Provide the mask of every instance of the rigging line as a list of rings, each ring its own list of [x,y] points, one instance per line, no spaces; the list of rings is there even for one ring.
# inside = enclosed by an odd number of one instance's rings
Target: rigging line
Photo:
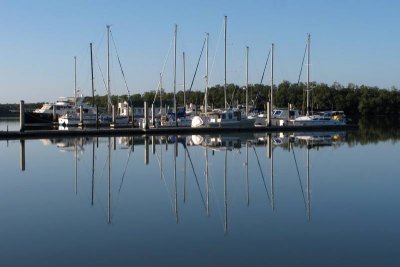
[[[128,164],[132,151],[133,150],[129,149],[128,159],[127,159],[123,173],[120,186],[118,192],[119,193],[120,193],[124,180],[126,173],[128,165]]]
[[[214,196],[217,208],[218,213],[220,220],[220,222],[222,226],[224,225],[222,212],[221,212],[223,209],[221,204],[219,200],[217,195],[217,191],[215,187],[214,179],[213,175],[210,174],[209,176],[210,184],[211,182],[212,191],[214,194]],[[208,149],[207,146],[206,149]]]
[[[158,83],[155,95],[154,94],[154,99],[152,104],[154,104],[156,100],[158,91],[160,91],[160,95],[161,93],[162,88],[160,88],[161,84],[161,79],[163,78],[165,67],[171,51],[173,46],[174,39],[172,39],[166,56],[164,60],[163,67],[162,66],[161,76],[158,82]]]
[[[167,191],[168,196],[170,200],[171,207],[173,211],[175,210],[174,205],[173,198],[172,200],[171,194],[169,190],[165,179],[165,175],[163,171],[162,170],[161,172],[161,176],[165,187]],[[157,153],[155,154],[161,171],[161,169],[162,169],[161,167],[161,163],[158,155]]]
[[[125,75],[123,70],[119,55],[115,42],[113,35],[111,30],[110,29],[111,37],[111,38],[113,42],[117,57],[118,61],[121,71],[125,84],[128,94],[128,100],[130,97],[130,90],[129,90]]]
[[[194,82],[198,69],[199,65],[204,49],[206,42],[206,38],[203,43],[203,45],[201,51],[196,67],[192,81],[189,89],[188,92],[191,92],[193,84],[194,84]]]
[[[305,206],[305,207],[307,211],[307,206],[305,198],[304,189],[303,191],[303,186],[302,184],[300,175],[297,162],[294,150],[293,148],[292,151],[295,163],[298,176],[299,180],[300,187],[302,192],[303,199]]]
[[[201,197],[203,205],[204,205],[205,210],[207,209],[206,206],[203,194],[201,190],[197,175],[194,169],[194,166],[190,155],[188,150],[186,146],[185,145],[185,149],[189,159],[192,169],[193,173],[195,177],[196,183]]]
[[[217,41],[216,49],[214,55],[210,70],[209,75],[209,84],[211,84],[211,76],[213,72],[214,65],[215,63],[218,50],[219,45],[221,40],[222,33],[224,29],[224,23],[223,23],[220,31],[219,34]]]
[[[100,71],[103,83],[106,90],[107,92],[107,87],[105,79],[99,63],[97,56],[97,55],[95,52],[93,53],[96,60],[97,65],[99,70]]]
[[[264,66],[264,67],[261,79],[260,84],[261,85],[263,81],[265,73],[269,59],[271,53],[271,49],[269,49],[269,51],[266,62]]]
[[[301,75],[304,64],[304,62],[307,50],[307,45],[306,43],[305,50],[303,56],[300,72],[298,78],[297,87],[299,86],[300,82]],[[303,114],[304,112],[305,93],[303,89],[303,94],[302,109]]]
[[[255,155],[256,156],[258,165],[261,175],[264,185],[268,198],[268,199],[270,202],[271,204],[271,201],[268,191],[264,176],[262,170],[262,168],[260,164],[258,155],[256,151],[255,146],[253,146],[253,148]]]

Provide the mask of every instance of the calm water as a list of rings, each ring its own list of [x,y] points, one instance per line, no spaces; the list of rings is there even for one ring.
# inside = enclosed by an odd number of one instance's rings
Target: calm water
[[[261,134],[236,136],[200,136],[158,137],[85,138],[50,140],[0,141],[0,168],[2,172],[0,182],[0,262],[1,266],[400,266],[400,145],[397,130],[383,131],[368,129],[360,132],[342,133],[298,134],[294,136],[277,135],[270,137]]]

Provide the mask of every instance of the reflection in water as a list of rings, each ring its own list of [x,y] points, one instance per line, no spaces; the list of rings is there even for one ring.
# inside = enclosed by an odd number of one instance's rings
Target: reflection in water
[[[281,148],[292,153],[302,194],[306,207],[308,220],[311,220],[311,204],[310,159],[310,149],[318,148],[325,146],[339,146],[345,143],[346,132],[315,132],[314,133],[274,134],[267,134],[219,135],[165,136],[121,137],[113,137],[103,138],[93,137],[41,140],[44,145],[54,145],[62,152],[74,152],[74,193],[78,195],[78,182],[79,158],[83,156],[89,146],[91,149],[91,187],[90,202],[93,207],[95,203],[95,193],[96,175],[101,175],[96,172],[96,150],[104,144],[107,148],[107,221],[110,225],[112,221],[112,169],[113,163],[112,158],[112,148],[122,150],[129,149],[118,191],[121,192],[131,156],[133,154],[135,145],[143,145],[145,167],[150,164],[149,143],[151,142],[153,156],[157,162],[161,178],[171,202],[177,224],[179,224],[178,173],[177,169],[178,145],[182,145],[184,150],[183,175],[183,204],[187,199],[187,159],[189,162],[199,195],[207,217],[210,217],[210,176],[209,153],[223,153],[223,209],[224,219],[223,225],[224,233],[228,232],[229,213],[228,170],[238,167],[228,165],[228,158],[230,154],[241,153],[241,149],[245,149],[245,158],[242,163],[245,168],[245,183],[246,205],[250,206],[251,194],[249,172],[249,149],[253,151],[259,175],[262,180],[263,187],[272,211],[276,208],[275,201],[274,149]],[[295,147],[306,148],[306,197],[305,197],[299,168],[295,153]],[[201,156],[194,161],[190,152],[200,146],[204,152],[204,195],[196,169],[200,168]],[[20,140],[21,170],[25,170],[25,140]],[[173,165],[164,167],[164,157],[171,158],[168,150],[168,144],[173,144]],[[170,193],[166,173],[172,166],[173,172],[173,194]],[[270,187],[269,190],[263,170],[263,164],[270,170]],[[267,161],[263,163],[258,153],[260,147],[265,147]],[[168,154],[163,156],[163,151]],[[87,165],[81,168],[86,169]]]
[[[21,241],[19,233],[53,255],[58,255],[45,244],[53,244],[55,239],[79,247],[67,257],[86,251],[112,265],[106,258],[124,258],[134,265],[145,266],[149,251],[157,256],[150,259],[153,265],[180,265],[176,258],[189,263],[194,256],[197,262],[212,252],[219,262],[226,261],[228,265],[261,265],[288,266],[297,265],[286,258],[288,251],[300,251],[293,255],[293,259],[319,266],[310,248],[324,259],[340,256],[353,257],[354,250],[358,260],[364,251],[370,251],[366,244],[373,244],[374,251],[380,252],[376,259],[386,256],[393,257],[395,249],[384,245],[399,232],[396,227],[400,217],[393,212],[398,202],[398,167],[393,163],[398,155],[398,145],[394,148],[395,142],[384,142],[380,145],[351,147],[347,138],[354,142],[354,133],[338,132],[298,133],[262,133],[238,135],[144,136],[58,139],[37,141],[12,141],[10,147],[2,144],[12,158],[17,159],[20,152],[20,166],[3,166],[5,174],[0,181],[0,209],[4,215],[0,229],[16,229],[12,234],[2,231],[3,238],[16,249],[11,240]],[[114,245],[113,253],[107,254],[101,243]],[[35,237],[53,229],[43,243]],[[373,152],[383,148],[378,154],[387,156],[382,163]],[[386,233],[372,231],[387,224]],[[23,248],[36,256],[35,248]],[[235,254],[240,248],[246,260]],[[6,177],[14,167],[12,179]],[[197,264],[210,266],[206,260]],[[165,261],[167,253],[174,256]],[[87,240],[82,245],[75,240]],[[8,254],[12,250],[2,246]],[[380,177],[384,169],[386,177]],[[139,251],[133,257],[131,251]],[[348,262],[339,261],[337,266]],[[18,194],[22,187],[24,194]],[[46,154],[46,159],[39,158]]]

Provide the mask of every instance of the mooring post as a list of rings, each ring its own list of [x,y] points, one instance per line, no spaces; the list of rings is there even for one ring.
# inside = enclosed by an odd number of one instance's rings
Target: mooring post
[[[148,112],[147,101],[145,101],[144,104],[144,120],[143,124],[144,123],[142,127],[147,130],[149,128],[148,121]]]
[[[154,129],[155,125],[155,115],[154,104],[152,104],[151,107],[151,112],[152,126]]]
[[[79,127],[83,127],[84,126],[83,123],[83,106],[81,105],[79,110],[80,114],[80,120],[78,125]]]
[[[54,105],[53,103],[52,112],[52,118],[53,124],[54,126],[57,122],[56,107],[55,103]]]
[[[112,105],[112,112],[111,110],[112,114],[112,121],[110,125],[111,128],[114,128],[116,123],[116,118],[115,105]]]
[[[267,113],[266,126],[271,126],[271,115],[270,106],[270,102],[267,102]]]
[[[96,105],[96,128],[99,128],[99,116],[98,113],[99,115],[98,110],[98,105]]]
[[[24,104],[24,100],[21,100],[20,103],[20,132],[23,132],[25,129],[25,117]]]
[[[132,103],[131,110],[131,114],[132,128],[134,128],[134,120],[135,122],[134,117],[134,108]]]

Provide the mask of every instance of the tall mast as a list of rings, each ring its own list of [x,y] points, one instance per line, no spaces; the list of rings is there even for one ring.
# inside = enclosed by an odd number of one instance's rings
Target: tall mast
[[[309,96],[309,89],[310,71],[310,35],[308,32],[307,45],[307,55],[308,53],[307,62],[307,87],[306,91],[307,95],[307,109],[306,114],[308,117],[310,109]]]
[[[110,83],[110,46],[109,39],[110,29],[110,25],[107,25],[107,92],[108,96],[107,101],[107,106],[108,114],[112,113],[111,112],[111,100]]]
[[[76,65],[77,59],[75,55],[74,57],[74,97],[75,107],[77,104],[77,63]]]
[[[160,114],[163,115],[162,109],[163,110],[162,94],[162,89],[163,91],[162,86],[162,73],[160,73]]]
[[[174,39],[174,86],[174,104],[175,122],[175,126],[178,126],[177,122],[177,111],[176,94],[176,60],[177,54],[176,56],[177,48],[176,50],[177,44],[177,24],[175,24]]]
[[[90,51],[91,67],[91,78],[92,94],[92,107],[96,106],[95,105],[94,90],[94,82],[93,65],[93,56],[92,47],[92,43],[90,43]]]
[[[186,77],[185,60],[185,52],[183,52],[183,101],[184,101],[183,105],[186,111],[186,84],[185,86],[186,82]]]
[[[204,112],[207,112],[208,104],[208,91],[209,83],[208,85],[209,80],[208,79],[209,75],[208,64],[208,47],[209,33],[206,33],[206,66],[206,73],[205,77],[206,81],[205,96],[205,105]]]
[[[270,106],[270,112],[272,112],[273,104],[273,93],[274,79],[273,81],[274,75],[274,43],[272,43],[271,48],[271,81],[270,98],[271,103]],[[271,118],[271,113],[270,116]]]
[[[246,101],[245,99],[246,103],[246,116],[250,115],[249,114],[248,101],[248,62],[249,52],[249,48],[250,47],[246,46]]]
[[[227,80],[226,76],[227,64],[227,55],[226,51],[227,41],[227,16],[225,16],[224,19],[224,95],[225,109],[227,109]]]

